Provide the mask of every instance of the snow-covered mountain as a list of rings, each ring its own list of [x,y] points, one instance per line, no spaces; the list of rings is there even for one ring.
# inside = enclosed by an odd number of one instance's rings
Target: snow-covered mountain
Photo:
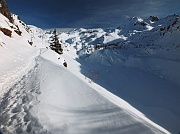
[[[180,84],[180,58],[180,19],[178,15],[170,15],[161,19],[152,15],[147,19],[144,20],[139,17],[134,17],[126,21],[117,28],[115,29],[84,29],[82,28],[73,30],[67,33],[61,32],[59,34],[59,38],[67,52],[74,52],[75,58],[81,65],[81,73],[114,94],[125,100],[142,112],[149,118],[170,131],[174,133],[178,133],[180,124],[180,110],[177,102],[180,102],[179,94]]]
[[[84,47],[86,51],[85,53],[89,53],[94,52],[95,49],[111,48],[122,49],[122,48],[126,49],[130,49],[137,50],[134,47],[142,50],[144,54],[149,55],[155,55],[158,57],[165,57],[170,59],[171,57],[176,59],[179,60],[179,53],[178,51],[180,46],[179,45],[180,39],[178,38],[179,36],[180,26],[179,28],[180,23],[180,19],[178,15],[171,15],[161,19],[157,17],[152,16],[145,20],[139,17],[134,17],[130,19],[129,19],[122,24],[116,29],[87,29],[79,28],[81,29],[76,29],[68,33],[61,33],[59,37],[61,38],[62,43],[73,45],[77,47],[77,51],[82,50],[83,50]],[[88,51],[90,50],[88,49],[92,50],[94,51]]]
[[[67,134],[104,134],[108,133],[115,134],[143,133],[178,133],[180,124],[180,110],[179,105],[180,99],[179,92],[180,82],[179,43],[179,15],[172,15],[162,19],[152,16],[146,20],[136,17],[131,18],[115,29],[86,29],[82,28],[73,30],[69,32],[59,32],[58,36],[64,50],[62,56],[49,49],[49,41],[52,37],[52,30],[43,30],[34,26],[27,25],[16,15],[11,14],[11,20],[7,15],[3,14],[5,10],[8,12],[8,7],[4,8],[4,0],[0,1],[0,57],[0,133],[5,134],[60,134],[58,133]],[[63,65],[64,60],[68,66],[66,69]]]

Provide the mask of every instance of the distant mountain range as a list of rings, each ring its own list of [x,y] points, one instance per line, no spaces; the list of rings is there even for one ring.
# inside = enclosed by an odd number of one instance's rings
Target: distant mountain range
[[[180,19],[179,15],[173,14],[175,15],[170,15],[164,18],[160,19],[154,16],[150,16],[149,18],[144,20],[139,17],[133,17],[124,22],[120,26],[115,29],[104,29],[100,28],[96,29],[86,29],[82,28],[73,30],[65,33],[60,31],[59,35],[60,39],[63,44],[76,46],[79,51],[83,50],[83,53],[89,54],[99,49],[132,49],[144,51],[143,52],[144,55],[153,55],[159,57],[165,57],[169,59],[180,60],[179,50],[180,48],[180,37],[179,39],[180,31]]]

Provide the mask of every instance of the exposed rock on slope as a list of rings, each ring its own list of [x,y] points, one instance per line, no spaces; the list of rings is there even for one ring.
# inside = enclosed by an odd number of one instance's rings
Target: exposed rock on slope
[[[14,21],[12,17],[12,15],[5,1],[6,0],[0,0],[0,13],[2,14],[9,19],[9,20],[12,24]]]

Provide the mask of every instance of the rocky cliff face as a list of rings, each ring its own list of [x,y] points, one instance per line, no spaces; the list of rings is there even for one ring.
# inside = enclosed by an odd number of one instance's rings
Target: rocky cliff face
[[[9,20],[12,24],[14,21],[12,17],[12,15],[5,1],[6,0],[0,0],[0,13],[2,14],[9,19]]]

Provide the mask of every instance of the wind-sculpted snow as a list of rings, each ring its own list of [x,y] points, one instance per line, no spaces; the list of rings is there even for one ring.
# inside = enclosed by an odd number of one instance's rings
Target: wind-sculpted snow
[[[103,134],[110,133],[114,134],[125,133],[163,133],[155,127],[141,118],[138,117],[131,113],[128,109],[124,108],[124,104],[122,102],[122,106],[118,106],[109,101],[107,98],[105,98],[94,89],[89,86],[89,84],[83,81],[63,67],[46,60],[42,58],[42,64],[40,70],[40,75],[42,83],[40,85],[40,89],[42,90],[42,94],[38,98],[40,102],[33,109],[34,113],[42,124],[45,129],[54,134],[62,133],[65,134],[76,134],[74,133],[83,134],[93,134],[91,133],[99,134]]]

